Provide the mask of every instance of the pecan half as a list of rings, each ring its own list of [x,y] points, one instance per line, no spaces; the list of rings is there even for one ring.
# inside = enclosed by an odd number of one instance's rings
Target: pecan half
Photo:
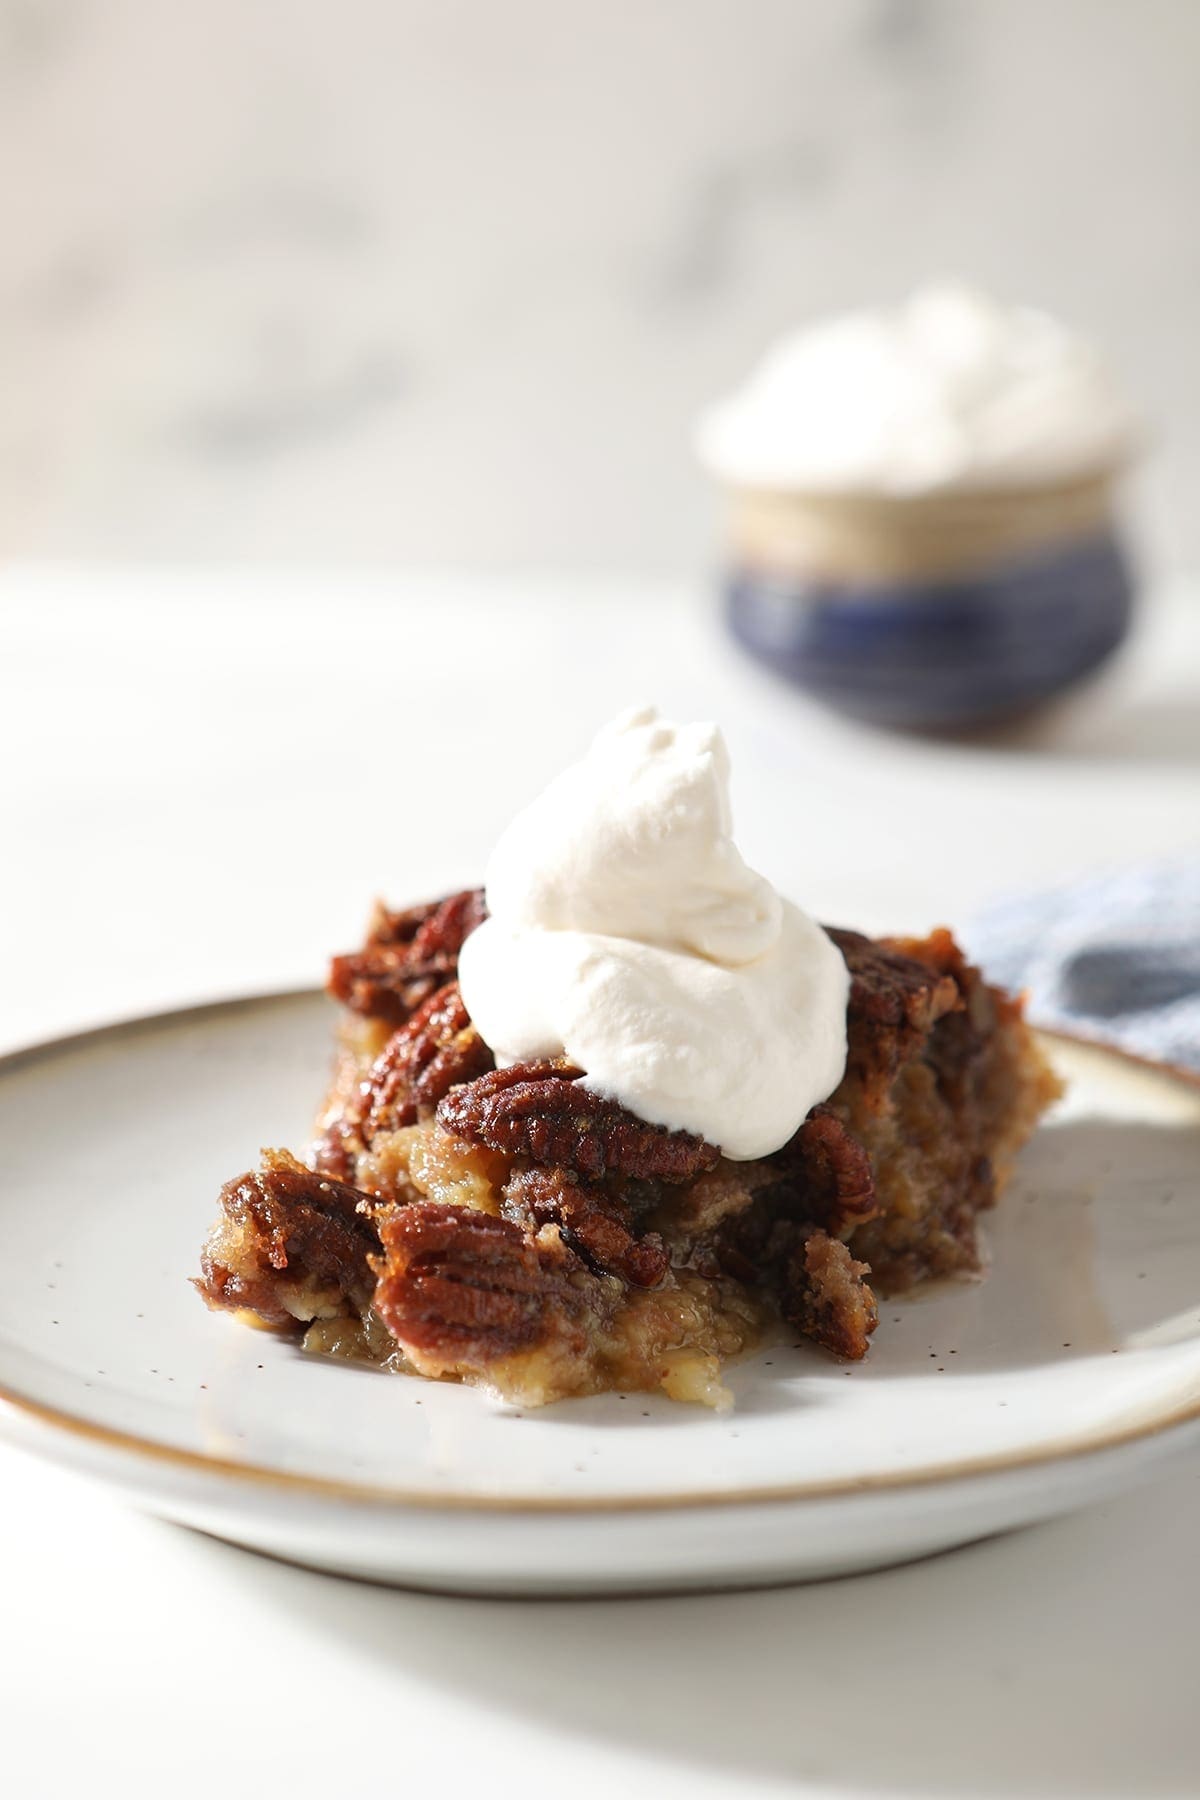
[[[872,940],[857,932],[827,927],[827,933],[842,953],[852,976],[847,1015],[848,1052],[846,1073],[860,1085],[866,1102],[874,1111],[884,1107],[888,1089],[901,1065],[920,1052],[936,1020],[965,1005],[957,971],[935,954],[930,961],[919,960],[911,951],[934,940]]]
[[[342,1183],[352,1183],[356,1171],[357,1159],[365,1149],[357,1122],[344,1114],[327,1124],[310,1149],[309,1156],[312,1168],[319,1174]]]
[[[854,1361],[866,1354],[867,1341],[878,1319],[874,1296],[864,1279],[870,1272],[867,1264],[856,1260],[843,1242],[810,1221],[775,1213],[768,1194],[751,1211],[727,1222],[711,1245],[718,1265],[741,1282],[773,1292],[784,1320],[834,1353]]]
[[[787,1170],[787,1178],[796,1185],[796,1211],[834,1235],[841,1235],[880,1212],[869,1153],[831,1108],[821,1103],[813,1109],[788,1146],[779,1155],[780,1164]]]
[[[432,995],[393,1035],[364,1078],[353,1110],[365,1144],[369,1145],[379,1133],[415,1124],[422,1108],[432,1108],[454,1086],[477,1078],[493,1067],[493,1057],[469,1018],[456,982],[448,983]]]
[[[374,1264],[379,1275],[374,1304],[389,1331],[427,1372],[448,1372],[465,1368],[486,1372],[494,1361],[556,1338],[574,1355],[584,1346],[583,1322],[590,1309],[589,1278],[575,1254],[554,1233],[532,1238],[511,1220],[425,1200],[385,1212],[379,1219],[383,1254]]]
[[[471,888],[430,905],[394,914],[378,908],[362,950],[333,958],[327,983],[330,994],[354,1011],[402,1023],[426,1000],[456,974],[458,955],[463,942],[487,915],[482,890]]]
[[[219,1198],[220,1214],[201,1257],[202,1278],[195,1284],[210,1306],[251,1310],[271,1324],[281,1324],[366,1304],[374,1281],[368,1259],[380,1244],[372,1219],[357,1210],[365,1196],[355,1188],[304,1167],[285,1151],[266,1151],[259,1170],[247,1172],[224,1185]]]
[[[422,927],[438,910],[443,903],[442,898],[399,910],[390,909],[380,900],[375,901],[364,942],[364,946],[401,945],[410,943]]]
[[[437,1118],[447,1131],[509,1154],[524,1155],[539,1163],[563,1166],[595,1180],[611,1173],[680,1183],[717,1164],[720,1150],[693,1135],[644,1122],[615,1101],[601,1097],[580,1085],[581,1070],[567,1062],[551,1060],[514,1065],[495,1071],[449,1093],[439,1104]]]
[[[380,1135],[415,1124],[453,1085],[473,1079],[493,1067],[493,1058],[467,1015],[457,984],[449,982],[432,995],[402,1026],[397,1027],[338,1115],[328,1120],[311,1153],[314,1168],[341,1180],[354,1180],[360,1159]]]
[[[582,1181],[573,1171],[560,1167],[544,1168],[535,1166],[514,1171],[503,1189],[502,1215],[520,1224],[536,1227],[549,1222],[558,1223],[568,1244],[597,1272],[617,1274],[636,1287],[653,1287],[661,1281],[669,1266],[669,1256],[661,1238],[652,1231],[637,1237],[633,1229],[633,1208],[621,1197]]]

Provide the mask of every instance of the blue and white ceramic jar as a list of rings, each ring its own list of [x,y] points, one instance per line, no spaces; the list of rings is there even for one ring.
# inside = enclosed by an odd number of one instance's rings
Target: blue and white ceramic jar
[[[1133,589],[1116,519],[1115,491],[1132,449],[1130,418],[1097,352],[1044,314],[1001,306],[965,288],[924,289],[895,310],[853,313],[803,331],[771,352],[739,392],[704,415],[697,440],[701,459],[729,493],[728,617],[734,633],[749,650],[807,691],[845,711],[884,725],[957,728],[1013,716],[1064,691],[1106,662],[1128,631]]]

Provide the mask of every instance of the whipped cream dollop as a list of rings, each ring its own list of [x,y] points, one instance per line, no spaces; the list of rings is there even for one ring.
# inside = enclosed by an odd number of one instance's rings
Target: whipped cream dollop
[[[702,415],[697,434],[698,455],[712,474],[736,487],[901,495],[1037,484],[1112,470],[1129,455],[1133,424],[1110,373],[1095,348],[1050,316],[1027,307],[1003,305],[970,287],[949,284],[924,287],[894,308],[854,311],[804,328],[772,348],[739,391]]]
[[[586,1086],[627,1106],[646,1121],[699,1134],[736,1160],[760,1157],[787,1143],[812,1106],[832,1093],[845,1068],[848,974],[842,955],[821,928],[746,865],[732,839],[728,753],[721,733],[713,724],[672,724],[643,708],[606,726],[583,759],[558,776],[512,823],[496,845],[485,875],[489,918],[465,941],[458,976],[467,1010],[500,1064],[564,1055],[584,1070]]]

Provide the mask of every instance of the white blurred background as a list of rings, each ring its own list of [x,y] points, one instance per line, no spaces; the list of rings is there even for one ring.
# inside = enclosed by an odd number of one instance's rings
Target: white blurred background
[[[966,274],[1008,298],[1040,301],[1104,338],[1153,436],[1140,498],[1153,568],[1170,571],[1200,562],[1200,194],[1200,4],[1187,0],[573,0],[102,0],[0,0],[0,555],[125,561],[392,563],[691,572],[711,547],[711,500],[689,457],[695,408],[733,380],[772,332],[813,311],[900,292],[926,274]]]

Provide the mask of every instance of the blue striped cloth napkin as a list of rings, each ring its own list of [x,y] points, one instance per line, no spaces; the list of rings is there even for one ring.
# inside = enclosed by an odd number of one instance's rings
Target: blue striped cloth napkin
[[[992,980],[1027,993],[1032,1022],[1112,1044],[1141,1057],[1166,1062],[1200,1073],[1200,857],[1104,872],[1045,893],[1004,899],[976,917],[964,934],[967,949]]]

